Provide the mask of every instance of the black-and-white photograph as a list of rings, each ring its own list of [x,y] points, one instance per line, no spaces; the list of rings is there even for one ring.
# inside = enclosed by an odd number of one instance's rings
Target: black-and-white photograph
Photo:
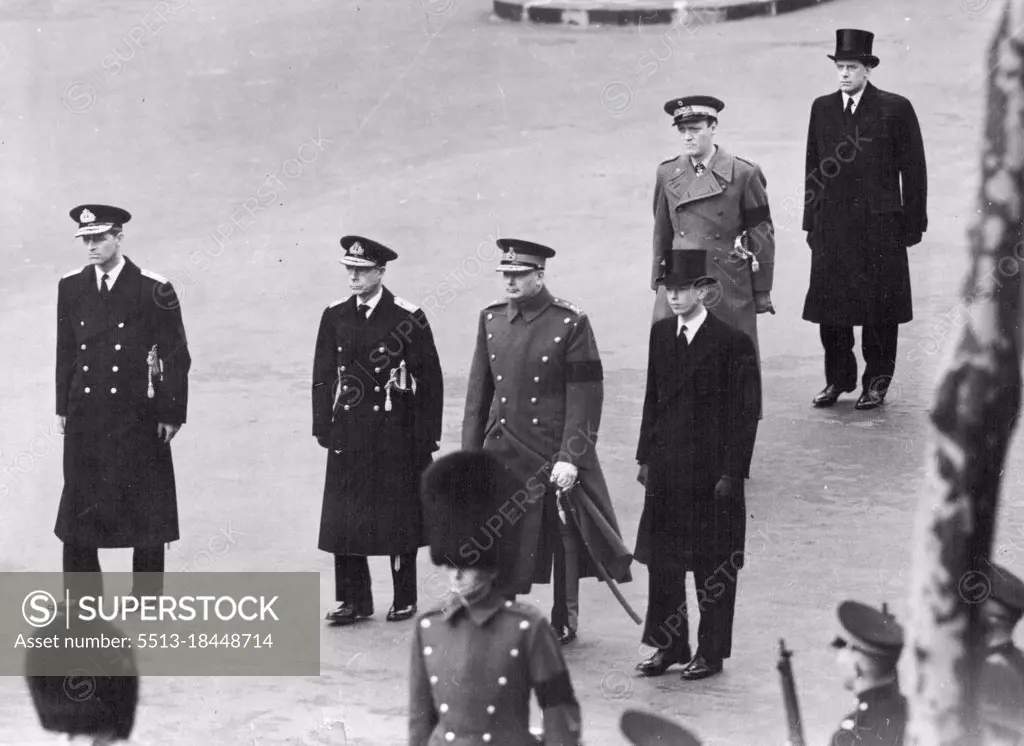
[[[1024,456],[1017,440],[1024,344],[1024,0],[0,0],[0,225],[6,242],[0,300],[0,743],[160,746],[690,746],[1024,746]]]

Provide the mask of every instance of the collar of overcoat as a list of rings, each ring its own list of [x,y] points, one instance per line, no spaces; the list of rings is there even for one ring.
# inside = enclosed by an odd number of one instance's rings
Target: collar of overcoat
[[[110,318],[109,314],[113,311],[115,319],[125,322],[144,308],[139,302],[141,291],[141,270],[128,257],[124,257],[124,264],[116,282],[110,289],[110,298],[104,302],[97,286],[94,265],[86,265],[77,277],[80,286],[78,290],[81,304],[80,311],[87,316],[96,319]],[[110,332],[105,323],[90,325],[85,331],[83,338],[87,340]]]
[[[479,626],[486,624],[505,604],[505,598],[493,588],[486,596],[477,601],[468,604],[460,600],[456,600],[444,612],[443,616],[446,622],[453,623],[456,617],[461,613],[466,613],[473,622]]]
[[[514,320],[517,314],[522,316],[527,323],[531,322],[547,309],[553,303],[553,296],[545,285],[535,295],[521,301],[512,300],[508,303],[507,314],[507,318],[510,323]]]
[[[723,193],[733,181],[734,175],[735,157],[719,146],[711,159],[705,177],[698,177],[695,169],[689,157],[681,157],[682,165],[677,173],[668,181],[666,189],[676,197],[676,209],[686,204],[716,196]]]
[[[720,321],[709,310],[707,316],[684,352],[683,367],[682,375],[677,378],[675,382],[677,390],[683,386],[691,377],[696,370],[704,365],[708,358],[718,346]],[[663,354],[670,357],[680,354],[676,333],[678,323],[676,316],[657,323],[662,324],[660,336],[660,344]]]
[[[878,89],[868,80],[855,112],[852,124],[858,131],[866,132],[877,118],[879,114],[879,100]],[[840,121],[845,121],[845,98],[841,90],[837,90],[833,95],[833,105],[834,113]]]

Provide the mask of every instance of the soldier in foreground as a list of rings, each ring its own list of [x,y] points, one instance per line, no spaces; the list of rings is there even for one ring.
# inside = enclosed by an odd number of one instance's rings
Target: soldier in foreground
[[[582,730],[580,708],[554,630],[536,607],[504,599],[495,584],[499,551],[497,542],[484,540],[488,523],[506,500],[499,487],[501,465],[490,453],[461,451],[444,456],[426,470],[421,481],[424,512],[433,564],[447,567],[453,592],[438,609],[423,614],[416,625],[411,653],[409,732],[409,746],[441,746],[448,743],[545,744],[552,746],[578,746]],[[539,739],[530,733],[530,698],[535,692],[543,712],[543,736]]]
[[[64,276],[58,285],[56,365],[56,411],[64,438],[64,485],[54,532],[63,543],[63,572],[91,574],[76,577],[74,596],[102,594],[98,548],[132,548],[135,595],[160,595],[163,587],[165,544],[179,539],[178,509],[170,443],[186,420],[190,359],[179,301],[171,284],[164,277],[140,268],[122,254],[123,227],[132,217],[125,209],[104,205],[82,205],[71,210],[90,263]]]
[[[981,608],[981,618],[986,649],[985,661],[981,669],[979,692],[980,715],[987,728],[987,735],[991,743],[1012,745],[1024,743],[1024,653],[1013,643],[1013,631],[1024,613],[1024,582],[1004,567],[993,565],[991,571],[987,573],[990,583],[990,591]]]
[[[443,376],[431,329],[423,310],[393,294],[381,283],[387,264],[398,256],[386,246],[357,235],[340,239],[352,296],[332,303],[322,314],[315,351],[312,386],[313,434],[328,454],[318,548],[335,555],[335,593],[339,606],[325,617],[335,626],[347,626],[374,615],[367,556],[389,555],[395,596],[386,620],[403,621],[415,615],[417,602],[416,553],[425,544],[418,487],[421,472],[430,463],[440,441],[443,400]]]
[[[631,557],[621,540],[617,520],[596,452],[603,401],[603,368],[588,317],[578,306],[552,296],[545,286],[545,261],[556,254],[550,247],[516,239],[500,239],[497,243],[504,253],[498,271],[504,275],[506,298],[488,305],[480,314],[477,339],[470,372],[462,432],[462,448],[469,450],[484,449],[496,455],[504,468],[506,505],[491,532],[481,538],[502,542],[517,550],[504,560],[499,584],[508,596],[529,591],[532,583],[549,583],[554,565],[554,602],[551,621],[564,645],[577,639],[580,578],[598,574],[580,542],[585,542],[614,581],[628,582]],[[555,491],[584,493],[588,499],[577,501],[581,533],[559,515]]]
[[[831,644],[837,651],[837,662],[843,674],[845,687],[857,697],[858,707],[843,720],[831,739],[832,746],[847,746],[853,743],[877,746],[902,746],[907,718],[906,700],[900,693],[897,674],[897,665],[904,643],[903,630],[894,617],[887,613],[855,601],[846,601],[838,606],[838,618],[842,631]]]

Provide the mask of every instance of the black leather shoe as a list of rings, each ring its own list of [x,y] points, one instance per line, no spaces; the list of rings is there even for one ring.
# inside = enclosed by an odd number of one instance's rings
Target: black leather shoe
[[[334,611],[328,612],[325,618],[334,626],[348,626],[361,620],[372,616],[374,612],[372,603],[366,604],[350,604],[344,601]]]
[[[669,667],[675,664],[687,664],[689,659],[689,653],[684,660],[679,656],[670,654],[662,650],[658,650],[653,655],[636,665],[636,670],[640,671],[644,676],[651,677],[661,676],[667,671]]]
[[[393,604],[386,615],[386,621],[393,622],[408,620],[416,614],[417,610],[417,606],[414,602],[413,604],[399,608],[397,608]]]
[[[682,671],[681,678],[688,681],[704,679],[722,672],[723,666],[722,661],[710,661],[698,654],[690,664]]]
[[[869,410],[874,409],[884,404],[885,395],[871,390],[865,390],[860,396],[854,406],[856,410]]]
[[[557,635],[558,641],[561,645],[568,645],[577,639],[577,634],[575,630],[566,626],[562,626],[555,629]]]
[[[829,407],[834,405],[842,393],[848,393],[853,391],[856,387],[843,388],[835,384],[829,384],[813,398],[812,402],[815,407]]]

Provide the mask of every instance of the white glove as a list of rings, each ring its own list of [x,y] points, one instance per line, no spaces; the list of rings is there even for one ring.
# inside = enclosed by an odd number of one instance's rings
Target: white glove
[[[575,483],[578,475],[578,468],[572,464],[565,462],[558,462],[553,465],[551,476],[551,481],[564,491],[571,489]]]

